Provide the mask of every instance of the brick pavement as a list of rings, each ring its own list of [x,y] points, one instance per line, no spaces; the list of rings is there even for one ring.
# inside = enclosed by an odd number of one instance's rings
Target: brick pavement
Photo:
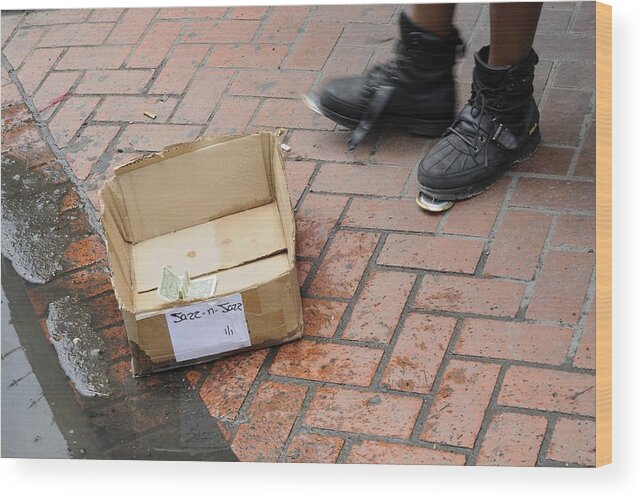
[[[391,54],[398,5],[73,10],[32,12],[2,16],[2,75],[3,145],[30,156],[32,164],[80,194],[68,199],[67,211],[86,207],[90,222],[96,220],[97,192],[115,165],[148,151],[203,135],[286,127],[292,151],[287,155],[287,169],[298,226],[297,250],[306,325],[305,340],[284,347],[234,357],[188,370],[185,375],[242,460],[277,461],[585,466],[594,464],[595,178],[594,3],[545,4],[535,47],[542,60],[537,69],[537,94],[542,114],[543,149],[534,157],[510,172],[492,190],[437,217],[420,212],[414,205],[416,163],[434,141],[397,133],[375,133],[353,153],[346,150],[347,132],[310,112],[297,100],[301,93],[334,75],[358,72]],[[80,237],[65,276],[33,291],[34,306],[44,315],[50,297],[70,290],[96,305],[95,327],[118,346],[114,358],[124,385],[128,383],[123,329],[105,273],[104,254],[90,224],[79,222]],[[470,78],[472,51],[488,39],[487,8],[474,4],[461,4],[456,18],[470,43],[469,55],[457,66],[462,102]],[[158,115],[153,121],[143,111]]]

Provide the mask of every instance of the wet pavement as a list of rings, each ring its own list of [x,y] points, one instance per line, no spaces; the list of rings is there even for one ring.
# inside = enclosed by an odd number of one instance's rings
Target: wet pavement
[[[162,382],[143,390],[138,386],[141,382],[131,379],[120,396],[86,398],[76,393],[64,371],[55,350],[41,331],[38,319],[26,294],[25,283],[16,273],[9,262],[2,258],[2,457],[147,459],[235,461],[235,457],[200,400],[179,372],[164,376]],[[145,428],[145,421],[154,421],[149,430]]]

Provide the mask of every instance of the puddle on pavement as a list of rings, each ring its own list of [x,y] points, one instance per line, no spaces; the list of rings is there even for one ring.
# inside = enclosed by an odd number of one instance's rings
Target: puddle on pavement
[[[66,188],[51,182],[40,171],[27,169],[23,163],[9,154],[2,154],[2,172],[1,179],[2,201],[2,254],[10,260],[19,275],[30,282],[42,284],[53,278],[62,268],[63,254],[70,240],[69,231],[63,230],[65,218],[72,215],[59,213],[59,207],[66,193]]]
[[[27,297],[25,283],[16,273],[9,261],[2,258],[2,457],[72,457],[76,458],[233,461],[237,460],[195,391],[188,386],[181,370],[160,375],[151,384],[152,378],[135,379],[126,377],[122,387],[111,387],[112,395],[108,397],[83,397],[74,391],[60,364],[55,350],[40,329],[39,321]],[[67,328],[64,338],[73,338],[89,336],[92,331],[80,330],[75,336],[72,327],[75,321],[84,322],[81,312],[76,318],[67,310],[72,303],[63,300],[53,307],[54,335]],[[102,385],[91,378],[94,387]],[[87,348],[90,356],[94,347]]]
[[[111,392],[109,384],[108,365],[104,358],[106,351],[106,346],[101,336],[94,334],[91,325],[91,314],[88,306],[74,297],[65,296],[51,303],[46,323],[51,342],[55,349],[62,369],[80,394],[85,397],[102,396],[109,396]]]

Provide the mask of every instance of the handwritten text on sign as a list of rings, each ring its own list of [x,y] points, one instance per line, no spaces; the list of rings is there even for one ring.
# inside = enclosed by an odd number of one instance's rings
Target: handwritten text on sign
[[[251,345],[241,295],[237,293],[220,299],[172,309],[165,312],[166,319],[177,362],[208,356],[239,349]]]

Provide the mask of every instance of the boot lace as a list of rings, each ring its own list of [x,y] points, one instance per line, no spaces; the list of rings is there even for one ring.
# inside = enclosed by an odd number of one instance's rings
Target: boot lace
[[[452,133],[462,140],[467,147],[470,156],[478,153],[481,147],[478,143],[482,144],[485,167],[488,163],[488,148],[491,141],[483,132],[482,125],[484,117],[488,116],[495,124],[499,113],[509,113],[521,108],[531,98],[530,94],[509,106],[505,105],[506,98],[519,94],[515,90],[516,84],[511,76],[501,85],[495,88],[485,85],[478,74],[474,70],[472,88],[472,94],[468,101],[471,106],[471,114],[475,119],[471,119],[467,116],[459,115],[451,126],[446,129],[445,136]],[[473,126],[473,131],[461,127],[459,123],[465,123]],[[521,84],[527,83],[528,79],[524,77],[519,80]]]

